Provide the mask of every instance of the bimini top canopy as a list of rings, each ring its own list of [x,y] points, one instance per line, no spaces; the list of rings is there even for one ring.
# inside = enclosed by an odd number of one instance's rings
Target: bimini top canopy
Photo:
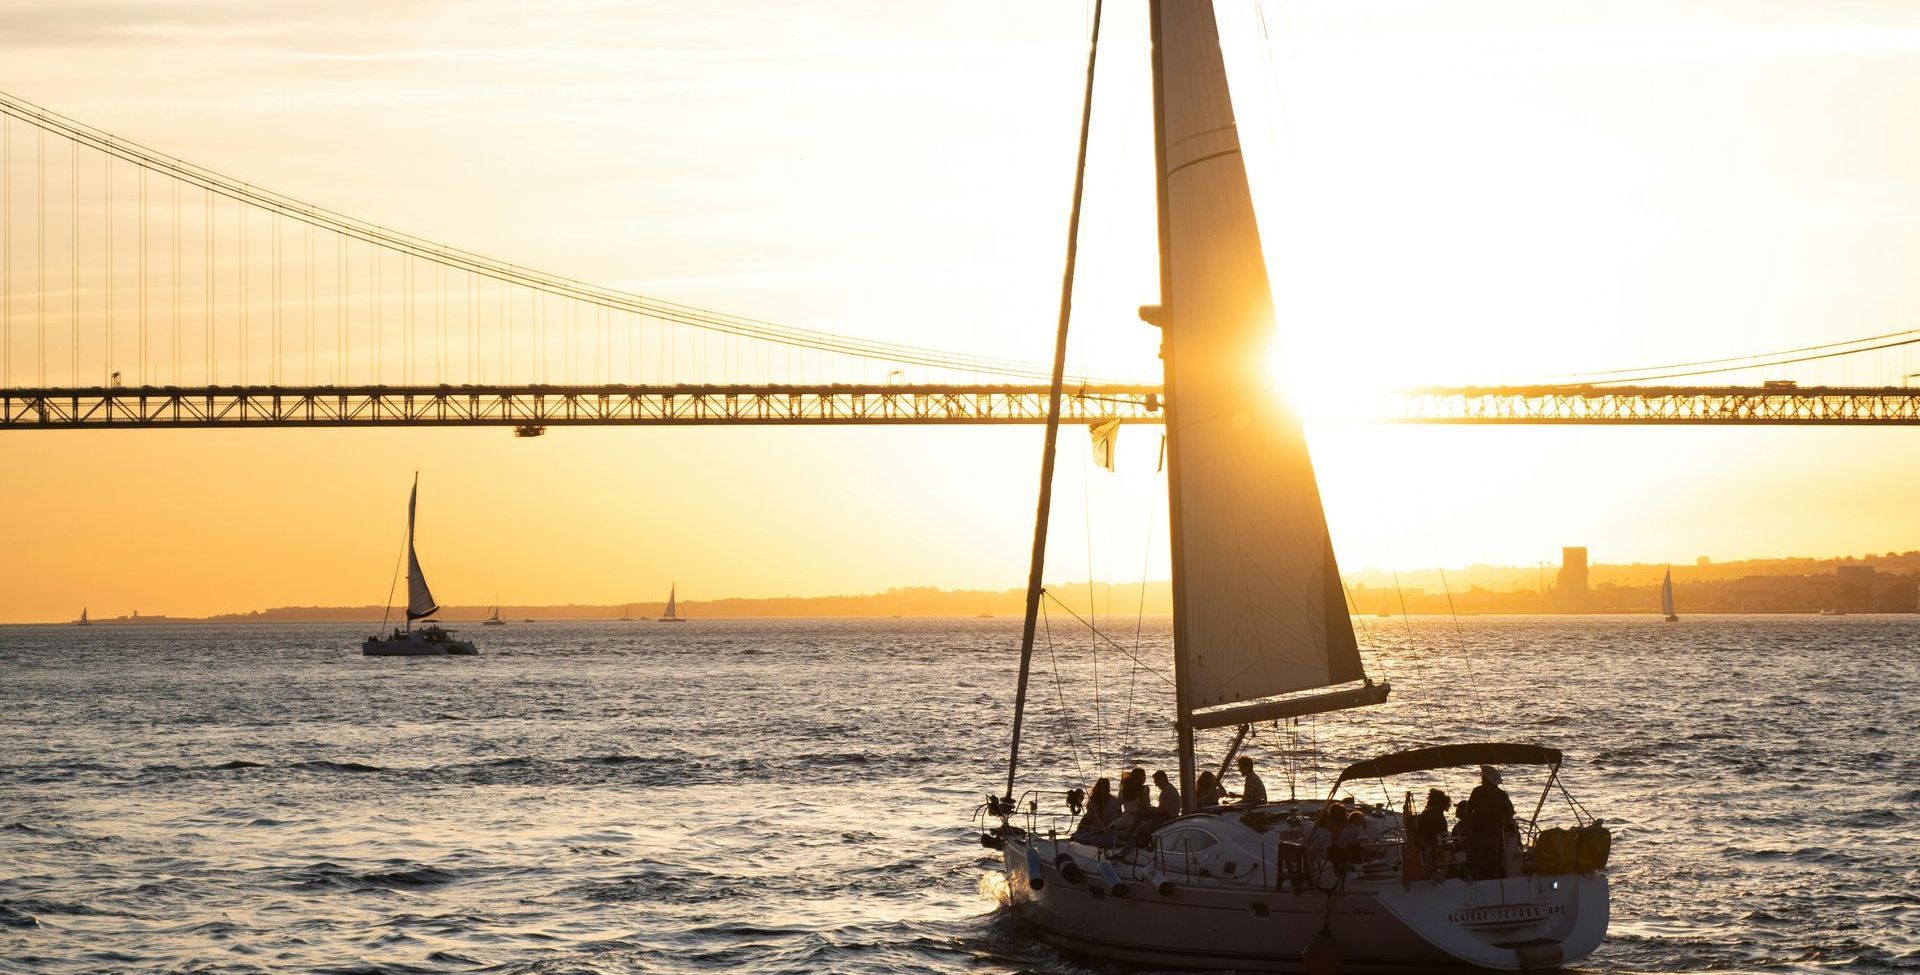
[[[1504,765],[1515,764],[1560,766],[1563,754],[1558,749],[1519,743],[1485,742],[1447,745],[1404,751],[1353,764],[1343,771],[1333,787],[1337,790],[1341,783],[1354,778],[1380,778],[1434,769],[1478,765]]]

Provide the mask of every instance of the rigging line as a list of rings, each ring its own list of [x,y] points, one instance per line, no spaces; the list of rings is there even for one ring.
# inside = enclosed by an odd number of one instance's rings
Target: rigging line
[[[1586,372],[1550,375],[1542,378],[1556,380],[1575,380],[1692,368],[1735,363],[1828,350],[1846,346],[1920,335],[1920,329],[1906,329],[1898,331],[1840,341],[1829,342],[1763,353],[1650,366],[1611,369]],[[1726,371],[1743,368],[1730,366]]]
[[[1142,649],[1144,610],[1148,586],[1148,574],[1151,558],[1153,530],[1155,519],[1152,512],[1157,508],[1160,496],[1159,488],[1164,481],[1156,470],[1153,491],[1148,504],[1146,521],[1146,536],[1143,546],[1134,643],[1134,653],[1139,653]],[[1139,666],[1137,661],[1130,671],[1125,726],[1128,730],[1127,748],[1131,751],[1134,742],[1132,717]]]
[[[1089,450],[1079,450],[1083,495],[1083,536],[1086,551],[1089,607],[1089,618],[1097,621],[1097,604],[1095,595],[1090,492],[1091,478]],[[1105,741],[1104,712],[1101,693],[1098,645],[1097,638],[1090,641],[1090,656],[1093,677],[1094,757],[1097,764],[1104,764],[1103,750]]]
[[[1085,88],[1082,107],[1056,330],[1049,379],[1048,413],[1044,436],[1029,573],[1024,604],[1021,650],[1004,797],[1011,800],[1016,780],[1036,616],[1043,608],[1043,574],[1069,330],[1092,111],[1102,2],[1096,0],[1094,24],[1089,37]]]
[[[1041,609],[1041,614],[1045,643],[1049,658],[1057,696],[1063,715],[1068,716],[1065,727],[1068,738],[1070,755],[1075,763],[1077,776],[1082,782],[1086,779],[1085,769],[1080,756],[1081,747],[1073,730],[1072,711],[1064,694],[1064,686],[1060,676],[1054,643],[1051,638],[1050,622],[1043,605]]]
[[[1088,627],[1100,639],[1132,660],[1144,670],[1159,679],[1170,687],[1174,686],[1173,680],[1141,660],[1135,655],[1100,631],[1093,624],[1082,618],[1050,591],[1043,589],[1040,594],[1051,600],[1084,626]]]
[[[1442,583],[1448,606],[1449,612],[1456,635],[1456,643],[1468,673],[1468,692],[1477,716],[1484,725],[1486,719],[1485,707],[1478,692],[1478,682],[1474,670],[1471,651],[1467,648],[1464,631],[1459,621],[1444,567],[1437,567]]]

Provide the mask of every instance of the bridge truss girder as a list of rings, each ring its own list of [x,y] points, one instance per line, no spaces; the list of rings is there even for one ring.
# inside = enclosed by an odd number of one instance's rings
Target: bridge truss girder
[[[1388,408],[1391,422],[1457,424],[1715,425],[1920,425],[1920,387],[1821,387],[1780,384],[1763,386],[1589,386],[1567,385],[1485,387],[1432,387],[1402,391]]]
[[[73,429],[464,426],[509,427],[528,434],[553,426],[763,425],[1012,425],[1044,422],[1047,398],[1045,385],[976,385],[368,386],[346,387],[121,387],[0,389],[0,429]],[[1920,387],[1632,387],[1532,386],[1528,387],[1435,387],[1398,392],[1367,419],[1395,423],[1494,425],[1920,425]],[[1068,387],[1063,396],[1062,421],[1076,424],[1162,422],[1158,386],[1105,384]]]
[[[551,426],[1021,424],[1045,421],[1048,387],[1028,385],[853,385],[491,386],[272,387],[109,387],[0,390],[0,429],[65,429],[439,426],[499,426],[531,434]],[[1062,419],[1069,423],[1158,422],[1158,387],[1101,385],[1069,387],[1063,394]]]

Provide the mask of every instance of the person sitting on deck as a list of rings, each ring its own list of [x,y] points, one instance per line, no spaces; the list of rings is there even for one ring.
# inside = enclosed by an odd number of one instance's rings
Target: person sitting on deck
[[[1101,777],[1096,782],[1087,798],[1086,810],[1072,837],[1072,841],[1100,845],[1111,843],[1111,827],[1119,815],[1118,802],[1113,798],[1109,778]]]
[[[1223,793],[1217,777],[1210,771],[1201,771],[1195,785],[1195,809],[1205,809],[1219,807],[1223,798]]]
[[[1505,877],[1503,856],[1506,834],[1512,823],[1514,811],[1510,798],[1500,787],[1502,777],[1498,770],[1489,766],[1481,766],[1482,784],[1474,789],[1465,805],[1471,805],[1472,811],[1466,822],[1465,835],[1469,867],[1473,880],[1498,879]]]
[[[1169,821],[1181,815],[1181,795],[1164,770],[1158,770],[1153,775],[1153,780],[1157,790],[1156,813],[1161,822]]]
[[[1450,797],[1442,790],[1434,788],[1429,790],[1425,807],[1416,820],[1412,830],[1415,843],[1429,863],[1436,862],[1435,853],[1448,836],[1448,825],[1446,819],[1446,811],[1451,805]]]
[[[1334,840],[1333,856],[1337,863],[1347,867],[1359,859],[1367,833],[1365,815],[1357,811],[1345,813],[1345,821]],[[1337,808],[1334,815],[1342,815]]]
[[[1254,770],[1254,762],[1250,756],[1243,755],[1238,758],[1238,767],[1243,779],[1243,785],[1239,805],[1248,808],[1267,804],[1268,797],[1263,783]]]
[[[1123,774],[1119,800],[1120,815],[1114,822],[1112,827],[1116,833],[1124,836],[1132,833],[1145,823],[1150,806],[1146,788],[1146,774],[1144,769],[1137,766]]]

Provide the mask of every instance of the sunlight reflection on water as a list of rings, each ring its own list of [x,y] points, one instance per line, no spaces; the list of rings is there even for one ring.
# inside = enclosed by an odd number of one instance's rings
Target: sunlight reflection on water
[[[674,628],[603,623],[517,625],[483,631],[484,657],[452,660],[362,659],[353,626],[7,628],[0,642],[0,972],[192,971],[720,971],[987,972],[1079,970],[1000,911],[1005,887],[966,818],[1002,770],[1017,620],[701,621]],[[1370,671],[1395,682],[1390,704],[1302,724],[1301,792],[1323,787],[1335,765],[1393,748],[1462,737],[1540,741],[1567,749],[1570,788],[1616,831],[1614,937],[1584,969],[1816,971],[1920,966],[1920,851],[1910,819],[1920,791],[1920,751],[1912,740],[1919,618],[1693,618],[1673,627],[1631,618],[1366,621]],[[1129,758],[1170,764],[1165,685],[1109,652],[1094,685],[1087,641],[1058,633],[1035,678],[1027,783],[1063,788]],[[1279,733],[1254,740],[1273,791],[1286,788]],[[1166,622],[1147,621],[1144,660],[1165,668]]]

